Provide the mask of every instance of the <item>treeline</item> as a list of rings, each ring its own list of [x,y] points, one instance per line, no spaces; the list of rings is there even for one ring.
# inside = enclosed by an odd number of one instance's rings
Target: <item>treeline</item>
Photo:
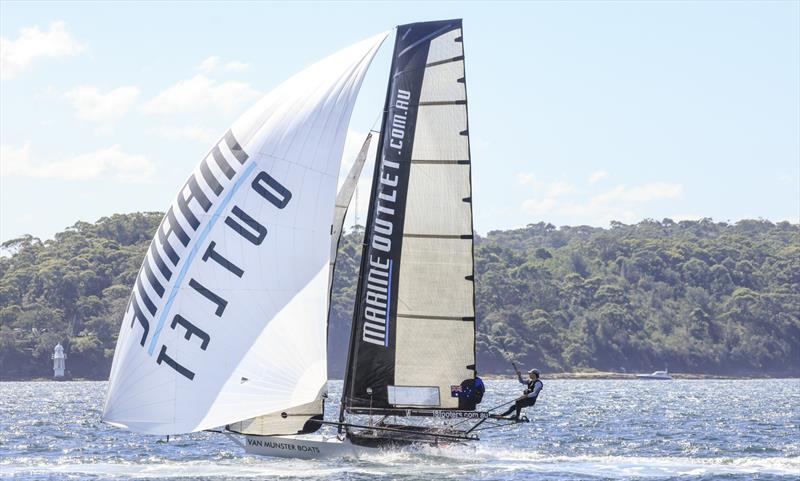
[[[542,223],[516,230],[490,232],[476,250],[479,332],[476,346],[484,366],[502,370],[508,357],[551,370],[573,370],[587,368],[606,370],[648,371],[666,366],[678,372],[765,375],[800,374],[800,226],[784,222],[776,224],[761,220],[742,220],[733,225],[709,220],[673,222],[667,218],[661,222],[646,220],[632,226],[614,222],[609,230],[589,227],[560,227]]]
[[[533,224],[521,229],[492,232],[476,240],[477,351],[479,368],[485,373],[508,371],[511,360],[552,372],[585,369],[647,371],[668,366],[673,371],[727,374],[800,375],[800,226],[785,222],[776,224],[760,220],[744,220],[732,225],[708,220],[674,222],[667,219],[660,222],[648,220],[632,225],[614,223],[610,229]],[[59,341],[67,349],[68,367],[74,377],[107,378],[122,316],[139,267],[162,213],[138,213],[104,218],[93,224],[80,222],[47,241],[28,236],[3,243],[0,258],[0,380],[52,376],[52,349]],[[362,239],[361,229],[344,237],[339,254],[331,311],[330,360],[332,375],[340,375],[344,364]]]
[[[29,235],[0,244],[0,362],[0,380],[51,377],[53,347],[59,342],[65,347],[68,369],[73,376],[97,379],[107,378],[123,313],[144,254],[163,214],[150,212],[114,216],[100,219],[96,224],[80,222],[56,235],[54,239],[43,241]]]

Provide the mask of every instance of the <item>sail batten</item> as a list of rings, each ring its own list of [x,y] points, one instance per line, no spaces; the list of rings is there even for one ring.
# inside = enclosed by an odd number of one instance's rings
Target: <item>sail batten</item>
[[[461,20],[406,24],[398,27],[373,182],[354,316],[343,403],[346,408],[376,408],[421,407],[437,409],[459,409],[459,399],[453,396],[451,387],[475,378],[474,287],[471,168]]]

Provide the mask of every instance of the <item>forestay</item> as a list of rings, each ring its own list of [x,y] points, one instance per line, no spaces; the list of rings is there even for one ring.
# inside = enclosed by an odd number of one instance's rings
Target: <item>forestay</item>
[[[474,378],[474,298],[471,172],[461,20],[408,24],[398,27],[365,236],[344,395],[346,407],[421,407],[439,409],[458,409],[459,402],[450,389]]]
[[[326,316],[331,226],[339,166],[349,119],[364,73],[386,34],[381,34],[334,54],[286,81],[245,113],[207,154],[178,194],[157,231],[139,273],[125,313],[115,353],[103,416],[104,421],[139,432],[155,434],[181,433],[200,430],[312,403],[326,383]]]

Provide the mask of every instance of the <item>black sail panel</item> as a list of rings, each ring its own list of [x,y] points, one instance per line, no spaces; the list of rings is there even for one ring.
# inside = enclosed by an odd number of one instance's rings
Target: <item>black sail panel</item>
[[[473,253],[470,160],[461,20],[448,20],[398,26],[375,169],[358,285],[344,395],[344,407],[414,407],[458,409],[458,399],[451,394],[451,387],[474,377],[474,312]]]

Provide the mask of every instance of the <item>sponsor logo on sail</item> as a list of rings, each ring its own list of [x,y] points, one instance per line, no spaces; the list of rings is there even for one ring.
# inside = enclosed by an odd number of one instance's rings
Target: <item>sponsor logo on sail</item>
[[[252,176],[257,167],[229,130],[203,160],[180,191],[158,228],[138,275],[125,314],[130,320],[130,328],[139,332],[139,336],[132,339],[151,356],[158,350],[154,362],[172,369],[189,380],[194,380],[197,366],[185,366],[178,353],[188,347],[178,348],[159,341],[162,329],[168,328],[181,333],[174,342],[189,343],[194,348],[205,351],[213,340],[211,335],[193,320],[176,313],[168,320],[173,302],[179,291],[183,290],[195,294],[197,303],[205,303],[213,315],[222,318],[229,302],[220,292],[215,292],[192,277],[185,279],[192,262],[204,262],[219,270],[219,275],[241,280],[246,271],[233,260],[226,256],[218,246],[218,241],[227,233],[218,231],[219,239],[209,234],[220,218],[229,232],[240,237],[255,246],[261,246],[268,233],[267,227],[238,205],[227,208],[233,199],[234,194],[248,182],[250,189],[276,208],[283,209],[292,198],[291,192],[264,170]]]
[[[362,341],[379,346],[388,346],[388,332],[390,319],[392,283],[392,235],[395,231],[395,226],[398,192],[397,188],[400,178],[400,163],[388,159],[384,153],[381,158],[381,166],[374,206],[372,229],[370,235],[371,252],[366,277],[366,288],[364,292],[364,300]],[[406,129],[407,113],[411,96],[409,91],[398,89],[395,93],[389,129],[389,149],[399,157],[402,153],[403,145]]]

